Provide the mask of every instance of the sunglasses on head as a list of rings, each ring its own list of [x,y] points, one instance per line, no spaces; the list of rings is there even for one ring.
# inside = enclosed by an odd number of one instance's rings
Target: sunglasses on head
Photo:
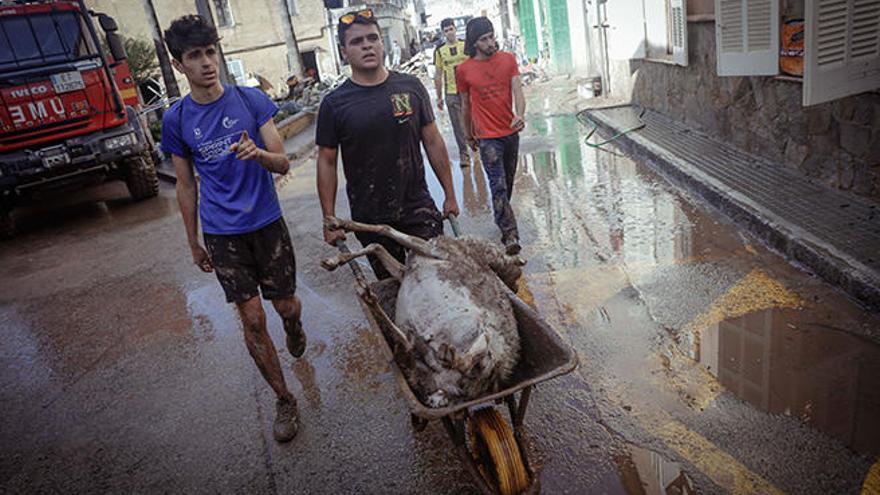
[[[373,11],[370,9],[365,9],[363,10],[350,12],[345,14],[339,18],[339,23],[345,25],[349,25],[355,22],[358,17],[369,20],[373,18]]]

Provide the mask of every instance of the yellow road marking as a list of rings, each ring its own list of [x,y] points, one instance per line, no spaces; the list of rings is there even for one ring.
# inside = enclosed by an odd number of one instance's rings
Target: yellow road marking
[[[718,485],[728,489],[735,495],[742,494],[783,494],[784,492],[759,475],[753,472],[735,458],[722,450],[705,437],[674,420],[670,420],[654,431],[655,434],[680,455],[691,463]]]
[[[861,495],[880,495],[880,458],[870,469],[867,475],[862,488]]]
[[[686,459],[715,483],[735,494],[783,494],[784,492],[708,439],[665,413],[656,411],[646,417],[635,416],[645,429],[655,435],[682,458]],[[593,310],[630,284],[626,268],[612,265],[572,269],[529,275],[529,283],[540,292],[546,289],[555,294],[562,311],[562,317],[572,323],[577,321],[577,313]],[[797,308],[805,303],[798,295],[759,269],[754,269],[715,301],[702,313],[684,327],[684,331],[692,332],[697,339],[704,329],[728,319],[739,317],[752,312],[780,307]],[[716,398],[721,389],[713,375],[707,372],[700,375],[705,379],[690,384],[689,391],[703,409]],[[880,495],[880,492],[866,492],[862,495]],[[529,300],[534,302],[534,296],[530,294]]]
[[[752,312],[774,308],[796,308],[803,305],[804,301],[796,294],[777,281],[771,278],[761,270],[756,268],[747,275],[712,304],[707,311],[700,315],[683,328],[683,332],[690,332],[698,335],[706,328],[728,319],[739,317]]]
[[[701,333],[706,329],[725,320],[739,317],[753,312],[775,308],[795,308],[800,307],[805,303],[799,296],[761,270],[756,268],[750,272],[724,294],[713,302],[705,312],[699,315],[682,329],[682,334],[693,334],[695,341],[699,341]],[[721,386],[713,387],[706,386],[701,390],[689,390],[694,398],[695,406],[701,410],[705,409],[722,391]],[[714,377],[706,373],[714,381]]]

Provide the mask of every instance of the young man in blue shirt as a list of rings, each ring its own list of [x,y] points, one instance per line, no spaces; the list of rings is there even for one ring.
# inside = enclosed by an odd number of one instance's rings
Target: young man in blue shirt
[[[301,304],[295,293],[295,261],[293,247],[274,187],[273,173],[285,174],[289,167],[282,140],[273,121],[277,108],[271,100],[258,90],[221,84],[218,77],[219,63],[217,45],[219,38],[216,29],[199,16],[189,15],[175,20],[164,34],[176,70],[186,75],[192,92],[174,104],[163,116],[162,147],[172,157],[177,177],[177,196],[193,260],[203,272],[215,272],[229,302],[235,303],[243,323],[246,345],[258,368],[277,396],[274,436],[278,442],[291,441],[298,429],[296,400],[287,387],[275,348],[266,328],[266,318],[259,295],[270,301],[283,320],[288,350],[296,357],[302,356],[306,341],[300,320]],[[205,248],[198,240],[199,218],[201,222]],[[197,189],[193,167],[200,176]]]

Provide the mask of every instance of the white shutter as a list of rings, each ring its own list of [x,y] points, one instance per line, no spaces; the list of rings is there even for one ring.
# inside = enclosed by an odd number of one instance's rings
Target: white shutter
[[[620,60],[641,59],[645,58],[645,30],[643,0],[609,0],[605,4],[607,23],[609,27],[606,31],[609,58]]]
[[[803,105],[809,106],[866,91],[880,88],[880,0],[806,0],[804,80]]]
[[[686,0],[670,0],[670,7],[671,11],[670,22],[671,41],[672,51],[672,59],[677,65],[688,66],[687,16],[686,5]]]
[[[780,49],[779,36],[780,19],[779,8],[779,0],[715,0],[716,38],[717,66],[719,76],[766,75],[776,75],[779,70],[778,58]]]

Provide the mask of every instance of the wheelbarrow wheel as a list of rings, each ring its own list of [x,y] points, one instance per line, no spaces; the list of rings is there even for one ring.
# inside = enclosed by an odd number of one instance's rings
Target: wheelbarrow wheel
[[[498,411],[493,406],[475,411],[469,419],[471,454],[484,479],[502,495],[513,495],[524,492],[529,486],[530,482],[528,474],[522,459],[520,450],[511,428]]]

